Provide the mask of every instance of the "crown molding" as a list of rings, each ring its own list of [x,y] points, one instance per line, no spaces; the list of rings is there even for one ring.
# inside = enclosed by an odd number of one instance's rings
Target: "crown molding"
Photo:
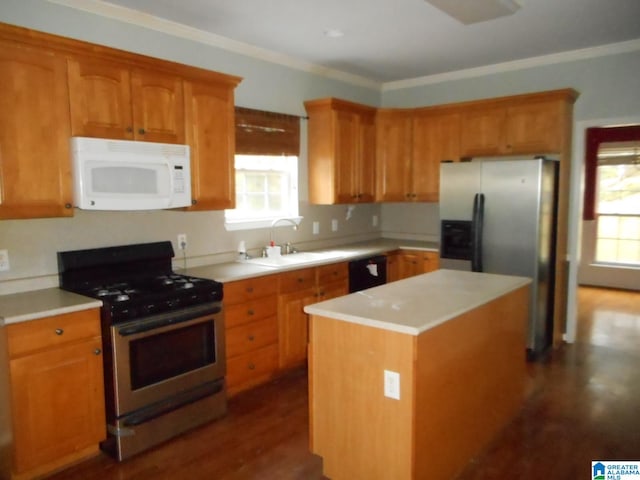
[[[447,81],[459,80],[494,74],[520,70],[536,67],[593,58],[596,57],[626,53],[640,50],[640,38],[629,41],[569,51],[490,65],[415,78],[384,83],[381,91],[389,91],[435,84]]]
[[[48,2],[106,17],[141,27],[215,47],[259,60],[322,76],[347,83],[383,92],[429,85],[445,82],[526,69],[530,68],[629,52],[640,50],[640,39],[588,48],[563,52],[507,62],[403,80],[382,83],[360,76],[321,66],[285,55],[191,27],[127,8],[96,0],[47,0]]]
[[[364,77],[321,66],[292,57],[231,39],[148,14],[105,2],[94,0],[47,0],[48,2],[120,21],[151,30],[215,47],[251,58],[284,66],[290,68],[327,77],[336,80],[380,91],[383,84]]]

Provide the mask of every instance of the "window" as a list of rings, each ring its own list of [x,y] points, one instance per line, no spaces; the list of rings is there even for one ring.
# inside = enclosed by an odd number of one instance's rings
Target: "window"
[[[640,266],[640,149],[636,146],[628,144],[601,144],[598,155],[597,178],[597,199],[596,203],[597,223],[597,231],[595,260],[599,263],[610,263]]]
[[[226,211],[226,217],[227,223],[246,223],[245,228],[254,228],[265,222],[269,224],[275,218],[293,218],[298,217],[297,156],[235,155],[236,209]]]
[[[299,143],[299,118],[294,116],[237,107],[235,111],[236,121],[236,137],[235,174],[236,204],[234,210],[225,210],[225,226],[229,230],[254,228],[270,226],[274,218],[298,218],[298,165]]]

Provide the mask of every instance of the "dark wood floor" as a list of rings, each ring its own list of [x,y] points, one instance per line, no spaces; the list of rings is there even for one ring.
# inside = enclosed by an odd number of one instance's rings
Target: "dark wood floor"
[[[520,413],[479,457],[472,460],[456,480],[500,479],[539,480],[562,480],[590,478],[591,460],[640,460],[640,293],[581,288],[579,292],[579,324],[577,341],[558,350],[544,362],[530,365],[532,394]],[[207,479],[224,480],[306,480],[323,479],[321,459],[308,452],[307,384],[305,371],[297,371],[283,379],[234,398],[229,404],[229,416],[120,464],[105,456],[99,456],[58,474],[50,479],[95,480]]]

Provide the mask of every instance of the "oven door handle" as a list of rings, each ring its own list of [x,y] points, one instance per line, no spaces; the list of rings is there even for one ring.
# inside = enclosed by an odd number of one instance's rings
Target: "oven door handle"
[[[129,336],[154,330],[167,326],[171,326],[187,322],[196,319],[205,315],[211,315],[219,313],[222,311],[222,307],[217,306],[206,309],[206,311],[199,311],[196,315],[192,312],[186,312],[182,314],[167,314],[160,317],[141,321],[125,326],[117,327],[117,331],[120,336]]]

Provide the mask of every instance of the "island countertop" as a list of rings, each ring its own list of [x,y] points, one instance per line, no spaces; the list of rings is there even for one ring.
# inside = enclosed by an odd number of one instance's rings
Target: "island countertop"
[[[512,291],[531,283],[531,278],[441,269],[430,273],[420,275],[304,307],[306,313],[412,335],[417,335],[436,326]]]

